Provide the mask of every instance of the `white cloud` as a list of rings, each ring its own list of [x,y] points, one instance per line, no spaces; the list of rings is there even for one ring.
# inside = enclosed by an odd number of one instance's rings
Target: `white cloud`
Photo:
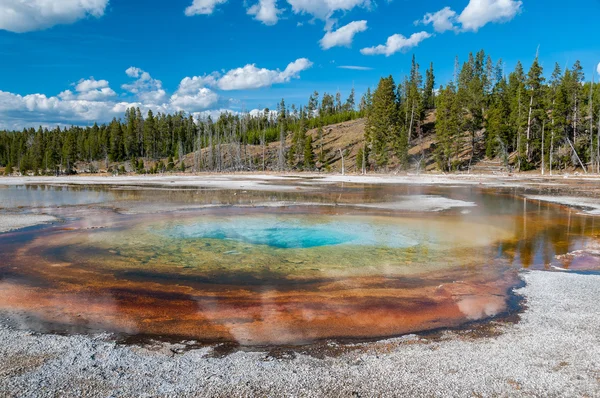
[[[356,7],[371,7],[371,0],[286,0],[292,7],[293,12],[297,14],[309,14],[316,18],[323,20],[327,20],[337,11],[349,11]]]
[[[207,88],[200,88],[198,91],[192,94],[176,93],[170,98],[171,105],[177,110],[181,110],[189,112],[196,112],[210,108],[218,102],[219,98],[218,94]]]
[[[74,93],[70,90],[65,90],[58,95],[59,99],[67,101],[79,100],[94,101],[103,101],[118,94],[109,87],[109,82],[105,80],[96,80],[92,77],[89,79],[82,79],[76,84],[74,84],[76,93]]]
[[[597,72],[600,76],[600,62],[597,66]]]
[[[109,0],[0,0],[0,30],[5,30],[13,32],[20,33],[44,29],[60,24],[68,24],[90,16],[98,18],[103,16]]]
[[[192,4],[186,8],[185,13],[186,16],[203,15],[211,15],[214,11],[217,5],[224,4],[229,0],[193,0]]]
[[[359,66],[347,65],[341,65],[343,66],[338,66],[339,69],[344,69],[362,71],[369,71],[374,69],[370,67]]]
[[[155,112],[170,113],[177,111],[185,111],[199,118],[210,116],[217,117],[223,112],[236,113],[225,108],[227,101],[222,99],[216,89],[227,90],[250,89],[269,86],[273,84],[284,83],[299,77],[299,73],[311,67],[312,63],[308,59],[302,58],[289,64],[284,71],[276,70],[260,69],[253,65],[231,70],[222,76],[216,72],[202,76],[187,77],[182,79],[176,92],[169,97],[163,88],[161,81],[153,78],[148,72],[136,67],[132,67],[126,70],[126,74],[135,81],[130,84],[126,84],[121,87],[127,93],[135,97],[129,101],[117,100],[118,94],[111,89],[108,81],[91,78],[77,81],[71,90],[66,90],[55,96],[48,96],[41,94],[21,95],[0,91],[0,128],[16,129],[42,125],[46,126],[85,125],[95,122],[101,123],[110,121],[113,117],[122,118],[125,110],[131,107],[139,107],[144,114],[150,109]]]
[[[279,19],[279,14],[284,11],[277,8],[277,0],[259,0],[259,2],[250,7],[247,11],[248,15],[253,15],[255,19],[262,22],[266,25],[275,25]]]
[[[178,93],[187,94],[191,94],[196,92],[200,89],[206,87],[211,87],[216,85],[217,81],[220,76],[217,72],[213,72],[212,74],[203,76],[186,77],[181,81],[178,89]]]
[[[463,31],[477,31],[482,27],[491,22],[506,22],[512,20],[515,16],[521,12],[522,1],[518,0],[470,0],[467,6],[460,15],[457,20],[461,23]]]
[[[142,72],[143,72],[140,68],[134,67],[130,67],[125,71],[126,75],[132,78],[139,78]]]
[[[334,31],[328,31],[320,41],[321,47],[325,50],[338,46],[345,46],[349,47],[352,43],[354,37],[357,33],[367,31],[367,21],[362,20],[352,22]]]
[[[379,45],[374,47],[364,48],[360,51],[364,55],[378,55],[383,54],[387,56],[390,56],[400,51],[406,51],[419,45],[425,39],[432,37],[432,34],[422,31],[423,32],[414,33],[408,38],[400,34],[396,34],[388,38],[385,45]]]
[[[134,83],[121,85],[123,89],[137,96],[137,98],[143,102],[155,103],[159,103],[165,99],[166,93],[162,86],[162,82],[159,80],[153,79],[150,74],[136,67],[131,67],[126,70],[126,74],[130,77],[138,79],[133,82]]]
[[[81,79],[75,87],[75,90],[79,92],[88,92],[94,90],[110,87],[108,81],[104,80],[96,80],[92,77],[89,79]]]
[[[24,96],[0,91],[0,115],[2,116],[3,124],[23,127],[27,126],[30,127],[32,122],[42,120],[46,123],[56,124],[58,123],[69,124],[78,122],[95,121],[104,121],[108,120],[117,115],[112,109],[116,105],[112,102],[94,101],[79,99],[65,95],[54,97],[48,97],[42,94],[33,94]]]
[[[435,31],[441,33],[452,30],[456,30],[455,23],[457,18],[457,14],[450,7],[446,7],[434,13],[427,13],[422,20],[416,21],[415,24],[421,23],[425,25],[432,24]]]
[[[106,87],[100,89],[92,90],[79,94],[77,98],[82,100],[95,101],[101,101],[106,99],[112,97],[116,96],[116,93],[110,88]]]
[[[293,78],[298,78],[299,73],[313,66],[312,62],[305,58],[301,58],[289,64],[284,71],[276,70],[271,70],[263,68],[257,68],[254,64],[250,64],[243,67],[231,70],[219,79],[217,83],[218,88],[222,90],[236,90],[253,89],[270,86],[274,84],[289,82]]]

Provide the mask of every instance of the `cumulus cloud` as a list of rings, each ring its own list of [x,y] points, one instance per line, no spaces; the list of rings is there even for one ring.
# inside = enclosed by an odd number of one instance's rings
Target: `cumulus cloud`
[[[151,77],[150,74],[137,67],[131,67],[126,70],[127,76],[137,79],[133,83],[121,85],[123,89],[137,96],[137,98],[143,102],[159,103],[165,99],[166,93],[162,86],[162,82]]]
[[[17,129],[34,126],[64,126],[74,124],[86,125],[92,122],[106,122],[115,117],[120,118],[128,108],[139,107],[145,114],[149,109],[155,112],[170,113],[177,111],[185,111],[197,118],[211,116],[215,117],[224,112],[237,113],[226,108],[232,101],[222,100],[216,89],[229,90],[253,89],[286,82],[299,77],[300,72],[311,67],[312,63],[308,59],[302,58],[289,64],[283,71],[277,70],[260,69],[253,65],[231,70],[222,76],[217,72],[202,76],[186,77],[182,79],[175,93],[169,97],[163,88],[160,80],[155,79],[147,72],[137,67],[130,67],[125,71],[126,75],[135,80],[129,84],[123,84],[122,89],[131,97],[129,101],[117,100],[117,93],[111,89],[108,80],[97,80],[93,77],[82,79],[73,84],[71,90],[66,90],[55,96],[48,96],[41,94],[21,95],[0,91],[0,128]]]
[[[90,121],[106,121],[117,114],[112,110],[116,104],[105,101],[94,101],[79,99],[75,96],[64,95],[53,97],[48,97],[42,94],[21,95],[0,91],[0,112],[4,126],[30,127],[34,121],[38,123],[42,121],[49,124],[66,124]]]
[[[105,80],[96,80],[92,77],[89,79],[82,79],[74,85],[75,87],[75,94],[70,90],[65,90],[58,95],[59,99],[67,101],[79,100],[94,101],[103,101],[118,94],[109,87],[109,82]]]
[[[522,1],[518,0],[470,0],[468,4],[463,11],[459,15],[448,6],[434,13],[426,13],[422,20],[415,21],[415,25],[421,24],[426,25],[433,25],[434,30],[439,33],[450,31],[460,32],[477,31],[488,23],[500,23],[510,21],[521,12]]]
[[[105,80],[96,80],[92,77],[89,79],[82,79],[75,85],[75,89],[78,94],[75,98],[82,100],[97,101],[101,101],[106,99],[112,97],[116,96],[116,92],[112,90],[109,86],[109,82]],[[63,92],[64,96],[63,97],[69,96]]]
[[[446,7],[441,10],[437,12],[433,13],[427,13],[422,20],[416,21],[415,24],[422,24],[427,25],[432,24],[435,31],[441,33],[452,30],[456,30],[455,23],[457,18],[457,14],[450,7]]]
[[[0,0],[0,30],[4,30],[19,33],[45,29],[60,24],[69,24],[89,16],[98,18],[103,16],[109,0],[4,0]]]
[[[276,70],[271,70],[264,68],[257,68],[255,64],[250,64],[243,67],[231,70],[221,77],[217,83],[218,88],[222,90],[234,90],[255,89],[263,87],[267,87],[276,84],[288,82],[293,78],[298,78],[300,72],[312,67],[313,63],[304,57],[289,64],[284,71]]]
[[[325,50],[338,46],[344,46],[349,47],[352,43],[353,39],[356,34],[367,30],[367,21],[363,20],[352,22],[334,31],[328,31],[320,41],[321,47]]]
[[[467,6],[458,17],[457,20],[461,23],[463,31],[477,31],[482,27],[491,22],[506,22],[512,20],[515,16],[521,12],[522,1],[518,0],[470,0]]]
[[[105,80],[96,80],[92,77],[89,79],[81,79],[75,87],[75,90],[79,92],[88,92],[94,90],[105,88],[109,87],[109,83]]]
[[[185,13],[186,16],[203,15],[211,15],[215,9],[219,5],[224,4],[229,0],[193,0],[192,4],[186,8]]]
[[[170,99],[170,103],[175,109],[190,112],[195,112],[207,109],[216,104],[219,100],[218,94],[207,88],[199,88],[196,92],[191,94],[175,93]]]
[[[275,25],[279,19],[279,15],[283,10],[277,8],[277,0],[259,0],[259,2],[250,7],[247,11],[248,15],[252,15],[257,20],[262,22],[266,25]]]
[[[216,85],[217,81],[220,76],[217,72],[213,72],[213,73],[209,75],[189,77],[185,77],[180,83],[178,90],[179,93],[190,94],[196,92],[200,89],[206,87],[211,87]]]
[[[600,62],[597,66],[597,73],[600,74]]]
[[[419,45],[425,39],[432,37],[433,34],[423,31],[413,34],[407,38],[400,34],[396,34],[389,37],[384,45],[379,45],[374,47],[364,48],[360,51],[364,55],[383,55],[390,56],[400,51],[404,52]]]

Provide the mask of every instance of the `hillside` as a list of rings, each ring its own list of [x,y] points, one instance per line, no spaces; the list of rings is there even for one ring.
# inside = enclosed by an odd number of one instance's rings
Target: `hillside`
[[[344,154],[345,172],[350,173],[361,173],[357,165],[357,156],[360,150],[364,145],[364,133],[366,120],[362,118],[323,127],[322,142],[323,164],[317,161],[316,169],[328,172],[341,172],[342,164],[340,149]],[[431,112],[427,117],[423,129],[423,136],[421,140],[417,137],[413,137],[409,151],[409,171],[439,172],[435,157],[436,142],[435,129],[435,112]],[[459,171],[469,171],[486,173],[504,171],[503,163],[496,159],[484,159],[485,149],[483,143],[483,132],[479,132],[475,137],[476,146],[472,164],[468,164],[471,158],[471,133],[465,132],[461,140],[460,163]],[[264,156],[265,170],[278,170],[280,142],[272,142],[265,147]],[[250,145],[245,148],[245,154],[239,153],[240,158],[247,158],[249,163],[254,165],[254,169],[262,171],[263,163],[263,148],[259,145]],[[306,133],[312,137],[315,160],[319,159],[321,151],[321,141],[319,137],[318,129],[312,129]],[[229,164],[238,151],[244,152],[243,148],[232,148],[223,144],[222,149],[222,163]],[[386,172],[399,172],[399,167],[397,159],[392,158]],[[194,165],[194,154],[188,154],[183,159],[189,171]],[[292,143],[292,134],[287,134],[286,147],[288,150]],[[210,156],[208,149],[203,149],[202,158],[205,162]],[[223,171],[228,171],[225,166]]]

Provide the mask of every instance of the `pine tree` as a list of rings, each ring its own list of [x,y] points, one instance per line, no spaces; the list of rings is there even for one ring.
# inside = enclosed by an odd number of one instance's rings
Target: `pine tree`
[[[124,156],[122,135],[121,124],[115,117],[110,126],[110,147],[109,156],[110,160],[114,162],[122,160]]]
[[[148,110],[148,114],[143,126],[143,135],[144,133],[143,142],[143,146],[145,150],[146,157],[154,159],[156,156],[156,130],[155,119],[152,110]]]
[[[434,91],[435,83],[435,79],[433,67],[433,63],[431,63],[429,68],[426,72],[426,80],[424,89],[423,94],[423,100],[425,109],[433,109],[435,106],[435,96]]]
[[[496,85],[494,89],[485,125],[487,134],[486,141],[486,155],[489,159],[501,154],[505,166],[508,166],[508,151],[510,140],[510,128],[509,124],[510,114],[510,102],[508,96],[508,87],[505,79],[501,79]]]
[[[399,135],[398,114],[396,92],[396,88],[392,76],[380,80],[378,87],[373,96],[373,104],[368,117],[368,124],[369,130],[366,135],[369,137],[376,163],[378,167],[387,167],[389,160],[389,149],[394,149],[401,165],[406,165],[407,159],[408,143],[406,135]]]
[[[304,147],[304,168],[307,170],[313,170],[315,166],[314,157],[312,136],[307,134]]]
[[[457,158],[459,150],[461,129],[460,118],[461,111],[457,95],[456,88],[452,82],[445,88],[441,88],[437,100],[436,138],[438,142],[436,150],[436,156],[439,167],[443,170],[451,171],[455,168],[454,160]]]
[[[537,137],[541,137],[542,124],[544,123],[545,115],[543,84],[545,80],[543,76],[543,70],[536,57],[528,73],[526,87],[530,99],[527,123],[526,142],[525,156],[528,164],[532,161],[532,150],[541,148],[541,140],[533,140],[534,136],[534,131],[538,132]]]
[[[518,151],[518,167],[521,168],[521,162],[525,153],[525,140],[522,135],[526,132],[528,99],[527,93],[525,89],[525,83],[526,79],[521,62],[517,62],[515,69],[509,76],[508,87],[510,100],[511,100],[510,106],[511,110],[510,116],[511,142],[510,149]]]
[[[349,96],[346,101],[345,105],[344,106],[346,112],[351,112],[355,111],[355,91],[354,87],[353,87]]]

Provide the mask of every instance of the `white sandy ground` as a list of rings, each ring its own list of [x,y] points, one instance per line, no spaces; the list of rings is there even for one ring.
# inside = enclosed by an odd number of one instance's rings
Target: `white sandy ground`
[[[559,204],[567,206],[576,207],[586,209],[581,213],[592,215],[600,215],[600,198],[588,198],[584,197],[564,196],[535,195],[534,195],[526,195],[527,198],[533,200],[537,200],[545,202]]]
[[[46,215],[28,214],[0,214],[0,233],[2,233],[37,225],[42,224],[53,222],[57,220],[55,217]]]
[[[233,205],[223,204],[181,205],[170,203],[164,203],[160,204],[149,202],[121,202],[117,205],[119,214],[146,214],[160,212],[169,212],[198,210],[212,208],[223,208],[233,206],[240,208],[254,208],[311,207],[315,206],[324,207],[336,207],[363,208],[413,212],[438,212],[455,208],[461,208],[476,207],[476,203],[447,198],[442,196],[434,195],[411,195],[407,196],[399,196],[397,200],[388,202],[348,204],[323,203],[317,202],[275,201],[270,202],[260,201]]]
[[[474,185],[512,187],[520,187],[526,183],[544,183],[548,185],[560,185],[561,181],[598,181],[598,179],[580,177],[558,178],[539,177],[527,175],[509,177],[500,175],[446,175],[442,174],[406,175],[349,175],[345,176],[332,174],[291,174],[287,175],[255,174],[244,174],[214,174],[150,176],[123,176],[119,177],[101,176],[43,177],[0,177],[0,183],[4,185],[42,184],[115,185],[128,186],[162,185],[174,187],[198,187],[220,189],[274,190],[285,191],[303,189],[310,189],[312,185],[318,185],[338,183],[428,185]],[[296,184],[301,183],[301,188]]]
[[[134,176],[112,177],[105,176],[83,177],[76,176],[70,177],[8,177],[0,179],[0,184],[7,185],[40,184],[61,185],[67,184],[80,185],[117,185],[121,187],[132,186],[155,186],[159,185],[169,187],[194,187],[210,189],[252,190],[263,191],[296,191],[300,188],[295,185],[285,185],[285,181],[293,182],[295,180],[282,176],[249,174],[237,175],[226,175],[212,174],[210,175],[186,176]],[[311,187],[303,187],[303,190],[309,190]]]
[[[179,353],[175,346],[166,346],[159,350],[117,345],[106,340],[106,335],[97,337],[37,335],[0,326],[0,395],[19,397],[246,397],[250,396],[339,397],[377,397],[381,396],[424,397],[470,396],[497,397],[539,396],[550,397],[600,396],[600,307],[596,304],[600,293],[600,276],[532,271],[523,276],[528,285],[519,292],[526,297],[527,307],[519,323],[498,326],[502,332],[498,337],[471,338],[460,332],[446,332],[441,340],[429,340],[414,336],[358,345],[358,349],[338,356],[321,359],[301,354],[285,359],[274,359],[263,352],[237,352],[223,358],[211,358],[212,348],[207,348]]]

